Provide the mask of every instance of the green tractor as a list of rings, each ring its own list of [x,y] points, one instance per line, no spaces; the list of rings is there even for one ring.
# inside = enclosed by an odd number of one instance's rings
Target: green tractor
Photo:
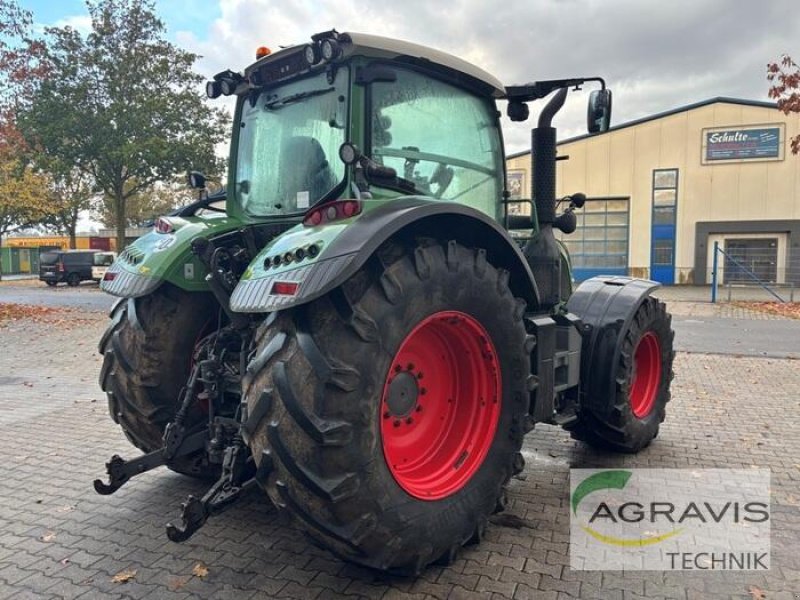
[[[166,525],[169,539],[182,542],[251,487],[262,487],[279,509],[289,512],[310,537],[344,559],[394,573],[418,573],[431,563],[448,563],[464,544],[480,541],[490,515],[504,508],[509,480],[524,468],[521,443],[537,422],[559,425],[590,445],[625,452],[638,452],[656,437],[670,394],[673,358],[671,319],[663,303],[650,296],[658,283],[621,277],[597,277],[573,289],[569,256],[553,231],[574,232],[583,194],[563,198],[566,208],[558,214],[555,194],[556,134],[551,122],[571,89],[593,81],[588,110],[589,132],[605,131],[610,119],[611,95],[600,78],[575,78],[504,87],[495,77],[458,58],[411,43],[368,35],[330,31],[314,35],[310,43],[261,54],[243,73],[224,71],[207,84],[207,95],[237,97],[226,196],[211,196],[154,223],[154,230],[125,249],[105,276],[102,288],[119,298],[99,347],[104,359],[100,379],[113,419],[143,455],[127,461],[115,455],[107,465],[109,482],[95,481],[97,492],[110,495],[135,475],[160,466],[215,482],[202,498],[188,497],[179,525]],[[511,121],[526,120],[529,102],[551,95],[532,134],[533,197],[528,210],[510,212],[501,126],[496,101],[506,100]],[[195,187],[202,187],[202,176],[193,173]]]

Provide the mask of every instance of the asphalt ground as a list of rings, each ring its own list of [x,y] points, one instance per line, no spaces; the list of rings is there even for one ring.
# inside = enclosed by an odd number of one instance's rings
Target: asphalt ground
[[[27,280],[7,281],[0,282],[0,302],[35,305],[42,306],[75,308],[90,311],[107,311],[115,299],[101,291],[97,283],[85,282],[76,287],[70,287],[63,284],[53,287],[49,287],[43,282],[31,279]]]
[[[681,288],[663,288],[657,295],[666,302],[673,313],[673,327],[676,332],[675,347],[680,351],[756,356],[800,358],[800,320],[781,319],[773,316],[744,309],[725,302],[713,305],[706,301],[695,300],[703,295],[704,288],[685,287]],[[115,299],[101,291],[96,284],[84,282],[80,287],[72,288],[62,285],[52,288],[39,281],[30,280],[0,283],[0,302],[5,302],[54,307],[65,307],[90,311],[107,311]]]

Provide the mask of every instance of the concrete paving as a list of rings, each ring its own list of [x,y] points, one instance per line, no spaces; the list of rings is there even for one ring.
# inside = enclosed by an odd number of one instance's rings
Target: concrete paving
[[[145,474],[109,498],[95,495],[90,481],[103,474],[103,463],[114,452],[129,457],[137,454],[108,416],[104,398],[95,382],[101,361],[94,347],[107,321],[100,312],[73,312],[74,319],[19,321],[0,325],[0,478],[0,598],[136,599],[233,598],[374,598],[445,599],[474,598],[601,599],[670,598],[692,599],[745,598],[796,600],[800,587],[800,434],[800,362],[786,359],[678,352],[672,400],[658,440],[635,457],[597,452],[573,440],[560,428],[541,426],[527,436],[523,450],[528,466],[511,484],[507,513],[515,518],[495,519],[481,545],[466,547],[452,566],[428,568],[418,579],[389,578],[349,565],[310,544],[291,523],[279,516],[258,489],[231,510],[213,519],[186,544],[174,544],[164,536],[164,523],[177,517],[179,504],[189,494],[202,495],[207,485],[164,470]],[[772,469],[772,569],[767,572],[582,572],[569,569],[569,468],[575,467],[748,468],[754,466]],[[786,321],[750,319],[751,323],[786,326]],[[125,584],[113,581],[123,571],[131,576]],[[678,312],[690,313],[701,309],[682,305]]]

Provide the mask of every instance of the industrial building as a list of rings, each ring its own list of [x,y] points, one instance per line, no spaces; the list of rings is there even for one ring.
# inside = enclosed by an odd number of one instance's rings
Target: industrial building
[[[754,278],[783,285],[800,282],[800,156],[791,155],[789,141],[800,132],[800,114],[784,115],[773,103],[718,97],[612,127],[603,134],[566,139],[558,144],[558,195],[583,191],[589,199],[578,215],[578,231],[563,238],[570,250],[578,281],[599,274],[623,274],[653,279],[665,284],[710,283],[715,241],[719,244],[719,272],[722,283],[746,282]],[[530,152],[509,155],[507,165],[511,195],[529,196],[531,165]]]

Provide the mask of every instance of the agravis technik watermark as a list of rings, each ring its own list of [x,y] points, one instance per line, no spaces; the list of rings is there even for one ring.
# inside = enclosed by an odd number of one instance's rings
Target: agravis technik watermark
[[[573,569],[588,570],[769,570],[770,530],[770,475],[768,470],[685,469],[572,469],[570,480],[570,564]]]

